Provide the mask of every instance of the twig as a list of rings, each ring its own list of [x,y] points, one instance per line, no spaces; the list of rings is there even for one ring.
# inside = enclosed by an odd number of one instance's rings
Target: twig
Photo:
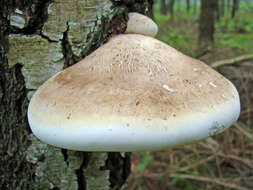
[[[220,152],[216,153],[217,156],[220,156],[224,158],[236,160],[237,161],[243,163],[248,166],[248,167],[253,168],[253,164],[251,160],[240,157],[233,155],[227,154],[229,155],[224,154]]]
[[[235,155],[225,154],[220,151],[218,151],[214,149],[210,146],[207,145],[207,144],[200,142],[202,143],[198,143],[201,145],[206,148],[211,149],[214,155],[224,157],[222,158],[232,159],[245,164],[246,165],[251,168],[253,168],[253,164],[251,160],[236,156]]]
[[[240,115],[248,114],[249,112],[253,112],[253,108],[249,108],[249,109],[241,111],[241,114]]]
[[[198,176],[188,175],[186,174],[172,173],[168,176],[171,178],[178,178],[194,180],[199,181],[211,183],[213,183],[226,187],[233,189],[240,190],[250,190],[250,189],[234,184],[225,182],[216,178],[210,178]],[[169,175],[166,173],[151,173],[145,172],[147,173],[143,173],[143,177],[154,178],[156,178],[165,177]]]
[[[235,64],[237,63],[251,59],[253,59],[253,54],[246,54],[248,55],[244,55],[229,59],[222,60],[211,63],[210,66],[214,68],[220,67],[222,66]]]
[[[241,186],[235,185],[237,184],[227,183],[225,182],[216,178],[209,178],[205,177],[197,176],[182,174],[170,174],[170,177],[176,177],[185,179],[189,179],[199,181],[213,183],[219,184],[219,185],[233,189],[240,190],[251,190],[249,189]]]
[[[136,179],[132,184],[131,183],[127,183],[130,184],[132,185],[127,187],[129,188],[127,189],[132,190],[136,189],[137,184]]]
[[[234,125],[241,133],[247,137],[252,141],[253,141],[253,136],[251,134],[241,127],[239,123],[235,123]]]
[[[193,164],[179,169],[180,172],[186,171],[192,168],[194,168],[211,160],[215,158],[216,155],[212,155],[208,157],[199,161],[199,162]]]
[[[145,180],[145,185],[146,183],[149,188],[150,189],[155,190],[157,188],[149,181],[151,180]]]

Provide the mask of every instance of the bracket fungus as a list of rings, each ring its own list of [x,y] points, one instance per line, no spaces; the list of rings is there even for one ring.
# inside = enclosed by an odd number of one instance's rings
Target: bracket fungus
[[[151,37],[140,34],[122,34],[113,37],[105,44],[100,47],[80,62],[60,72],[48,80],[36,92],[29,103],[28,116],[30,126],[34,134],[43,141],[52,145],[68,149],[84,151],[134,151],[157,150],[180,145],[197,141],[221,132],[237,121],[240,111],[239,93],[231,82],[202,62],[187,56],[166,44]]]
[[[127,27],[125,33],[128,34],[140,34],[153,37],[157,34],[158,30],[158,26],[157,25],[153,20],[146,16],[135,12],[132,12],[128,14],[128,18],[129,18],[127,23]]]

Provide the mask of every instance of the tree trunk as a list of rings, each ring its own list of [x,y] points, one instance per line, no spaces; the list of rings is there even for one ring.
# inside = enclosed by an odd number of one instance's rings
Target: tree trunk
[[[194,0],[193,6],[193,10],[194,16],[197,12],[197,0]]]
[[[186,0],[186,10],[188,14],[190,10],[190,0]]]
[[[220,0],[219,7],[219,13],[220,17],[223,17],[225,12],[225,0]]]
[[[231,14],[231,18],[235,18],[234,17],[236,13],[239,8],[239,0],[233,0],[233,4]]]
[[[174,6],[175,0],[169,0],[169,5],[168,3],[169,10],[171,17],[172,22],[174,19]]]
[[[168,14],[167,13],[167,11],[166,0],[161,0],[160,3],[160,13],[164,15]]]
[[[198,47],[198,55],[200,52],[200,54],[204,53],[211,48],[212,45],[214,40],[214,34],[215,14],[217,6],[217,0],[211,0],[213,1],[207,0],[201,0],[201,6],[200,21],[199,28]]]
[[[179,0],[175,1],[177,2],[177,10],[180,11],[181,9],[181,0]]]
[[[220,7],[219,4],[219,0],[213,0],[216,1],[216,11],[215,12],[216,16],[216,20],[219,21],[220,19],[220,9],[219,11]]]
[[[130,153],[95,153],[72,151],[53,147],[41,142],[32,135],[28,125],[26,114],[29,100],[34,92],[43,82],[56,73],[80,60],[105,42],[111,35],[121,33],[125,30],[128,11],[135,11],[148,14],[152,4],[152,0],[128,1],[115,1],[103,0],[91,1],[75,0],[71,1],[51,0],[22,1],[6,0],[1,0],[0,13],[0,129],[0,190],[7,190],[85,190],[105,190],[122,188],[130,172]]]
[[[226,7],[227,13],[230,13],[231,1],[232,0],[227,0],[227,7],[226,5],[227,9]]]

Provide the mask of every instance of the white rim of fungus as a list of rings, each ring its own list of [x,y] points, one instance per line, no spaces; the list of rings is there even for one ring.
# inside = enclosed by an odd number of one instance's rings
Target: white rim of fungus
[[[113,151],[117,152],[128,151],[145,151],[158,150],[198,141],[205,138],[219,133],[223,131],[233,124],[238,119],[240,111],[240,103],[238,93],[235,98],[222,104],[216,106],[212,108],[212,111],[195,113],[189,113],[182,117],[171,115],[168,120],[156,119],[149,120],[144,118],[124,118],[116,116],[109,118],[94,115],[93,117],[87,118],[87,123],[83,122],[76,122],[69,126],[69,124],[59,122],[58,126],[44,125],[34,120],[30,120],[30,125],[33,132],[39,139],[47,143],[58,147],[75,150],[84,151]]]

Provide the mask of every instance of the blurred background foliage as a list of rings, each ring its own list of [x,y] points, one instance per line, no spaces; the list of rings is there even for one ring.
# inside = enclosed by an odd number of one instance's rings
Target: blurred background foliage
[[[227,77],[235,84],[240,94],[241,102],[241,114],[239,120],[228,130],[221,134],[192,145],[155,152],[132,153],[132,175],[129,177],[127,190],[227,190],[253,190],[253,0],[212,0],[213,6],[210,0],[155,0],[153,6],[153,18],[159,27],[158,39],[179,50],[185,54],[202,60]],[[202,30],[206,28],[200,27],[202,19],[200,12],[211,15],[209,11],[213,11],[214,27],[211,37],[207,44],[201,47],[201,40],[208,38],[208,32],[204,33],[204,38],[200,37]],[[209,2],[210,9],[203,9],[202,4]],[[203,23],[211,24],[210,18]]]

